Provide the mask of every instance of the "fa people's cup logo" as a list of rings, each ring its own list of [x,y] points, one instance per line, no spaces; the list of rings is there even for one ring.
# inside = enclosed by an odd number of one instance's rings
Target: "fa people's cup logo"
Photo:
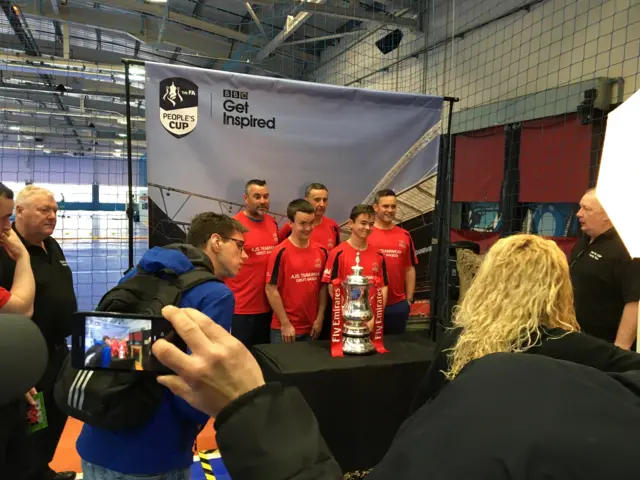
[[[163,126],[170,134],[177,138],[181,138],[191,133],[196,128],[198,117],[198,86],[189,80],[178,77],[166,78],[160,82],[160,119]]]

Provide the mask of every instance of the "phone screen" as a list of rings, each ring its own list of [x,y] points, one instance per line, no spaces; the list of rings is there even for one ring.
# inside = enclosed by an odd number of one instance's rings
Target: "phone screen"
[[[73,340],[72,359],[73,366],[80,369],[103,369],[160,373],[166,373],[170,371],[156,359],[152,352],[152,345],[159,339],[164,339],[174,344],[182,351],[187,351],[186,345],[178,335],[168,321],[161,317],[115,314],[107,314],[100,312],[76,313],[74,322],[79,328],[73,328],[79,338]]]

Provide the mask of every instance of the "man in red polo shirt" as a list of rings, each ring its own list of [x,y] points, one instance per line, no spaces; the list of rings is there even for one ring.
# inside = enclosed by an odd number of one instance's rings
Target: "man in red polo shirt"
[[[288,204],[287,213],[290,223],[291,235],[280,244],[270,255],[266,276],[266,294],[273,311],[271,330],[271,343],[288,343],[318,337],[323,327],[323,318],[327,303],[327,287],[321,283],[322,274],[327,258],[327,250],[320,245],[311,242],[310,237],[313,229],[314,215],[314,207],[305,199],[296,199]]]
[[[326,186],[320,183],[310,183],[305,190],[305,198],[314,208],[314,215],[313,230],[310,237],[311,242],[319,244],[329,252],[340,243],[340,229],[337,223],[330,218],[324,215],[328,206],[328,190]],[[287,224],[282,227],[279,236],[281,242],[291,234],[291,225]]]
[[[360,252],[360,264],[363,268],[363,275],[370,280],[378,276],[382,283],[383,304],[386,305],[387,299],[387,270],[384,256],[367,242],[373,228],[375,215],[372,205],[356,205],[351,212],[349,222],[351,233],[350,238],[331,251],[321,281],[329,284],[329,294],[333,299],[333,290],[331,281],[337,278],[344,280],[347,276],[352,274],[352,268],[356,262],[356,254]],[[370,299],[371,305],[374,306],[374,292],[372,288]],[[373,319],[370,323],[370,329],[373,324]]]
[[[396,194],[392,190],[386,189],[376,193],[373,207],[376,214],[375,224],[368,243],[384,255],[386,262],[389,282],[388,299],[384,314],[384,334],[399,334],[405,331],[415,290],[416,277],[415,266],[418,262],[413,242],[409,232],[394,224],[397,208]]]
[[[265,277],[269,255],[278,243],[278,227],[274,218],[267,214],[270,205],[269,200],[269,190],[265,180],[252,179],[246,183],[244,197],[246,208],[238,213],[233,217],[249,229],[244,235],[244,248],[248,257],[236,277],[224,279],[226,283],[235,295],[235,306],[231,332],[238,339],[249,349],[252,345],[270,343],[271,309],[265,294]]]

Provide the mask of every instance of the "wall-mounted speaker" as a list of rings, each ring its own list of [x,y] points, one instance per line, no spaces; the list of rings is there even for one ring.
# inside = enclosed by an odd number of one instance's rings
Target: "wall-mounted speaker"
[[[399,45],[403,37],[403,32],[399,29],[395,29],[383,37],[378,40],[375,44],[378,49],[385,55],[396,49]]]

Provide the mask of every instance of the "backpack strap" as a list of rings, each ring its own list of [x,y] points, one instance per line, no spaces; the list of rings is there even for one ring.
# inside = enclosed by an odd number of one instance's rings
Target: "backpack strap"
[[[214,276],[212,272],[205,268],[197,267],[183,274],[178,277],[178,286],[183,293],[203,283],[210,281],[222,282]]]

